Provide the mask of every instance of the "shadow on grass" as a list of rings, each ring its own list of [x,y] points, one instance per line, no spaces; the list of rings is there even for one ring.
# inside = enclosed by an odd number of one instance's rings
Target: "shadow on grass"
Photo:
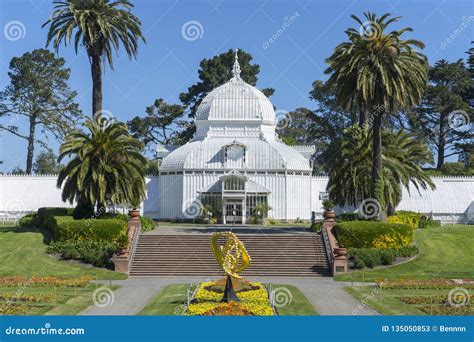
[[[0,234],[5,233],[38,233],[42,234],[43,238],[43,242],[44,244],[48,244],[52,241],[53,237],[53,234],[49,230],[41,228],[30,227],[10,226],[0,226]]]

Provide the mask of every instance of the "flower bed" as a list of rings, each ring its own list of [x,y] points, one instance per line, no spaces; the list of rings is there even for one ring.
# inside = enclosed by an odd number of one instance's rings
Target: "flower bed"
[[[405,296],[397,297],[402,301],[411,305],[422,305],[421,310],[428,314],[435,315],[470,315],[474,314],[474,307],[472,306],[472,302],[474,295],[470,295],[468,300],[466,298],[466,305],[453,306],[449,302],[449,295],[429,295],[423,296],[417,295],[419,296]]]
[[[386,282],[381,281],[377,282],[377,285],[385,289],[414,290],[437,289],[451,289],[455,287],[460,286],[467,289],[474,289],[474,283],[470,280],[462,280],[460,283],[450,279],[417,280],[419,279],[404,279],[406,280],[401,280]]]
[[[0,315],[24,315],[29,313],[33,307],[38,306],[47,306],[52,303],[56,300],[56,296],[52,294],[35,294],[13,293],[4,293],[0,295]]]
[[[187,307],[186,315],[201,315],[205,316],[218,315],[224,315],[228,316],[237,315],[247,315],[269,316],[274,314],[272,307],[270,305],[268,293],[263,284],[256,282],[250,282],[243,280],[235,281],[234,287],[237,297],[242,301],[238,302],[221,303],[223,296],[225,284],[225,279],[221,279],[216,281],[202,282],[198,287],[195,293],[195,296],[191,304]]]
[[[27,313],[28,311],[28,307],[24,305],[20,305],[15,303],[7,303],[3,304],[0,304],[0,315],[23,315]]]
[[[473,315],[474,313],[472,306],[454,307],[449,307],[439,306],[437,307],[425,306],[421,309],[426,313],[432,315],[443,315],[441,316],[450,315],[455,315],[462,316]]]
[[[63,278],[48,276],[50,277],[33,277],[29,278],[22,276],[4,276],[0,278],[0,287],[12,287],[35,286],[47,286],[70,287],[86,287],[92,278],[84,276],[76,278]]]
[[[37,303],[42,302],[49,302],[55,299],[55,296],[51,294],[38,295],[36,294],[27,294],[17,293],[19,294],[13,293],[5,293],[1,294],[0,292],[0,304],[4,302],[14,303],[31,302]]]
[[[405,296],[399,297],[399,299],[408,304],[439,304],[448,305],[449,303],[449,296],[447,295],[428,295],[424,296]],[[468,300],[466,302],[470,303],[474,297],[474,295],[470,295]]]

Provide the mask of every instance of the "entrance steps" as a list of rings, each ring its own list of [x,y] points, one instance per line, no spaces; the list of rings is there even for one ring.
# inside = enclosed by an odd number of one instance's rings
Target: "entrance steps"
[[[289,235],[275,234],[270,235],[258,234],[241,234],[237,236],[244,243],[248,252],[252,259],[251,265],[241,274],[245,276],[296,276],[300,277],[331,276],[322,236],[313,233]],[[139,238],[135,252],[132,258],[130,276],[155,276],[159,275],[180,276],[204,276],[215,277],[224,275],[214,258],[210,244],[210,234],[192,234],[160,235],[142,234]]]

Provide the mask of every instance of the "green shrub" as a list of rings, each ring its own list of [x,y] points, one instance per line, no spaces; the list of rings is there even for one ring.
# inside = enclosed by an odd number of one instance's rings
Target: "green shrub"
[[[371,268],[380,265],[392,265],[398,256],[403,257],[409,257],[415,255],[418,251],[417,246],[406,246],[401,248],[395,249],[390,248],[390,249],[362,248],[349,248],[348,253],[353,260],[353,268],[359,269],[367,266]]]
[[[437,220],[433,220],[423,215],[420,222],[419,228],[426,228],[439,227],[441,226],[441,222]]]
[[[141,230],[144,231],[144,232],[153,230],[155,227],[155,222],[150,217],[144,216],[140,216],[140,218]]]
[[[37,227],[39,226],[38,222],[38,218],[37,213],[33,213],[25,215],[21,219],[20,217],[19,223],[20,227]]]
[[[413,231],[410,226],[403,224],[386,223],[375,221],[353,221],[351,222],[340,222],[335,225],[335,231],[339,244],[347,248],[373,248],[373,247],[381,249],[392,248],[399,248],[408,245],[412,245],[413,241]]]
[[[357,269],[361,269],[365,267],[366,267],[366,266],[363,260],[361,259],[355,259],[353,264],[353,268]]]
[[[420,214],[415,212],[409,211],[397,211],[396,215],[390,216],[386,219],[390,223],[398,223],[407,224],[413,228],[411,229],[415,229],[419,228],[423,215]]]
[[[140,218],[141,230],[145,232],[153,230],[155,227],[155,223],[152,218],[145,216],[140,216]],[[127,222],[129,218],[128,215],[119,213],[104,213],[97,217],[99,219],[118,219]]]
[[[369,219],[359,216],[359,213],[347,212],[343,213],[341,213],[336,216],[336,221],[338,222],[357,221],[374,221],[377,219],[373,218]]]
[[[69,259],[80,260],[98,267],[111,266],[111,259],[114,253],[116,253],[120,248],[119,244],[112,242],[102,242],[90,240],[68,240],[64,241],[57,241],[52,243],[48,246],[47,251],[50,254],[60,254],[63,259]]]
[[[103,213],[98,216],[97,219],[118,219],[126,221],[128,221],[129,218],[127,214],[108,212],[107,213]]]
[[[373,268],[373,267],[381,264],[381,254],[379,250],[372,248],[360,248],[356,249],[351,249],[349,250],[349,254],[355,258],[355,260],[361,260],[365,266],[370,267],[368,268]]]
[[[418,248],[416,245],[413,245],[409,246],[404,246],[395,250],[396,255],[402,257],[410,257],[416,255],[418,252]]]
[[[396,258],[396,254],[395,250],[391,249],[388,249],[384,250],[380,250],[380,261],[382,265],[390,265],[394,262]]]
[[[55,216],[71,216],[72,214],[73,208],[53,207],[43,207],[38,209],[37,214],[37,221],[38,227],[47,228],[51,228],[51,224],[50,219]]]
[[[347,212],[346,213],[342,213],[337,215],[336,217],[336,221],[339,222],[354,221],[358,221],[359,219],[358,215],[357,213]]]
[[[311,228],[314,232],[319,233],[320,233],[322,229],[323,223],[322,221],[318,221],[320,222],[316,222],[311,224]]]
[[[299,217],[297,217],[294,222],[295,223],[304,223],[304,221]]]
[[[75,220],[71,217],[65,216],[58,216],[51,219],[51,227],[54,235],[54,239],[58,241],[73,240],[88,240],[102,242],[112,242],[116,243],[120,246],[124,246],[128,243],[127,230],[127,224],[125,221],[117,219],[101,219],[103,220],[91,219]]]

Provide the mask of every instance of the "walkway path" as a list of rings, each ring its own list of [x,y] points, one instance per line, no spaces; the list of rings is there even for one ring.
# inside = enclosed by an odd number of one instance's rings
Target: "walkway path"
[[[313,232],[310,228],[302,226],[295,226],[287,225],[283,226],[275,225],[268,226],[244,225],[237,225],[233,226],[227,225],[211,225],[175,224],[173,225],[161,225],[157,228],[151,231],[142,233],[148,235],[184,235],[191,234],[210,235],[216,232],[231,231],[236,234],[251,234],[274,235],[297,235],[311,233]]]
[[[258,281],[266,283],[285,284],[296,286],[308,299],[314,306],[317,312],[321,315],[351,315],[355,312],[359,315],[379,315],[376,311],[367,307],[360,308],[360,302],[343,290],[342,287],[351,285],[348,283],[335,281],[331,278],[318,278],[314,277],[310,278],[286,277],[248,277],[253,281]],[[146,305],[164,286],[172,284],[189,283],[195,283],[210,280],[209,278],[201,277],[179,277],[162,276],[158,277],[134,277],[124,280],[114,280],[111,284],[120,286],[120,288],[114,292],[114,300],[111,305],[101,308],[92,305],[80,314],[84,315],[135,315],[141,311]],[[104,284],[109,284],[109,282],[104,282]]]

